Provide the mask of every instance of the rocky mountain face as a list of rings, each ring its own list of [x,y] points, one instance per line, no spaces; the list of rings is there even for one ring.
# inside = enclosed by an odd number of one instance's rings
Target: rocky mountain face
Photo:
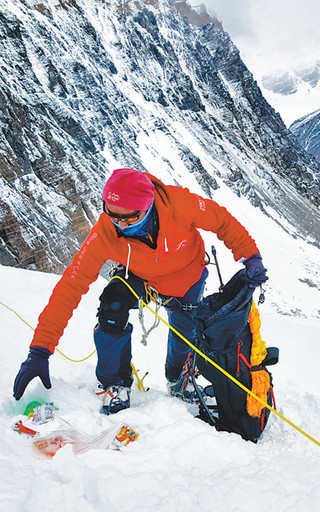
[[[219,184],[225,183],[283,224],[284,230],[290,224],[293,235],[305,237],[320,246],[319,219],[320,165],[304,151],[276,113],[264,99],[250,72],[243,63],[236,48],[217,20],[209,17],[204,8],[192,9],[185,1],[153,0],[138,1],[110,0],[1,0],[0,25],[0,155],[1,168],[0,189],[0,264],[60,272],[68,263],[101,212],[101,192],[106,179],[114,168],[126,166],[149,171],[168,183],[186,184],[210,197]]]
[[[290,126],[290,130],[297,138],[302,147],[311,154],[320,162],[320,110],[316,111],[296,121]]]

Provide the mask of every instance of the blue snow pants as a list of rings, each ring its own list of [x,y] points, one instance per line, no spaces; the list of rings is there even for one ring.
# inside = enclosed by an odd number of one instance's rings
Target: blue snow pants
[[[133,328],[132,324],[128,322],[129,310],[138,308],[138,302],[126,285],[117,279],[109,283],[100,297],[100,306],[98,313],[99,322],[94,331],[94,339],[97,351],[98,360],[96,370],[96,375],[99,381],[106,387],[113,385],[131,386],[133,381],[131,366],[131,337]],[[194,319],[197,307],[203,294],[208,271],[205,267],[200,278],[186,293],[183,297],[172,297],[165,307],[168,314],[168,323],[193,344],[196,337],[196,332]],[[165,375],[168,380],[173,381],[177,379],[191,350],[189,346],[169,328],[165,369]],[[129,272],[128,283],[145,302],[146,296],[144,282]],[[124,277],[124,269],[119,270],[114,274]],[[161,299],[166,300],[170,297],[160,295]]]

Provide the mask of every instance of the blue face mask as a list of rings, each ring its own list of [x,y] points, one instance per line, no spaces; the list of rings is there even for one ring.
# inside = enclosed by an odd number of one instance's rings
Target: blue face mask
[[[152,202],[152,203],[146,214],[141,221],[135,223],[124,228],[120,228],[118,224],[111,219],[112,221],[115,225],[123,234],[124,235],[129,237],[132,236],[143,236],[147,235],[150,230],[152,223],[152,210],[154,202]]]

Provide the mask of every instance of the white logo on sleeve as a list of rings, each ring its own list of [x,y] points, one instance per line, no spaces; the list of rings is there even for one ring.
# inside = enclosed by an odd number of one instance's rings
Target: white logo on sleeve
[[[205,211],[206,210],[205,205],[205,201],[201,198],[199,196],[199,208],[203,211]]]

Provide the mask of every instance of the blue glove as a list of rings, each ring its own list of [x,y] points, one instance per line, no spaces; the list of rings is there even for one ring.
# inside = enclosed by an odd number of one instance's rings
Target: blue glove
[[[52,388],[49,373],[49,368],[48,359],[51,354],[50,350],[40,347],[35,346],[30,349],[27,359],[22,364],[14,382],[13,395],[17,401],[22,397],[27,386],[32,379],[39,376],[43,384],[48,389]]]
[[[267,269],[263,266],[262,262],[262,258],[260,254],[261,253],[257,253],[252,256],[243,262],[246,268],[246,273],[248,282],[255,287],[257,287],[261,285],[269,279],[266,275]]]

